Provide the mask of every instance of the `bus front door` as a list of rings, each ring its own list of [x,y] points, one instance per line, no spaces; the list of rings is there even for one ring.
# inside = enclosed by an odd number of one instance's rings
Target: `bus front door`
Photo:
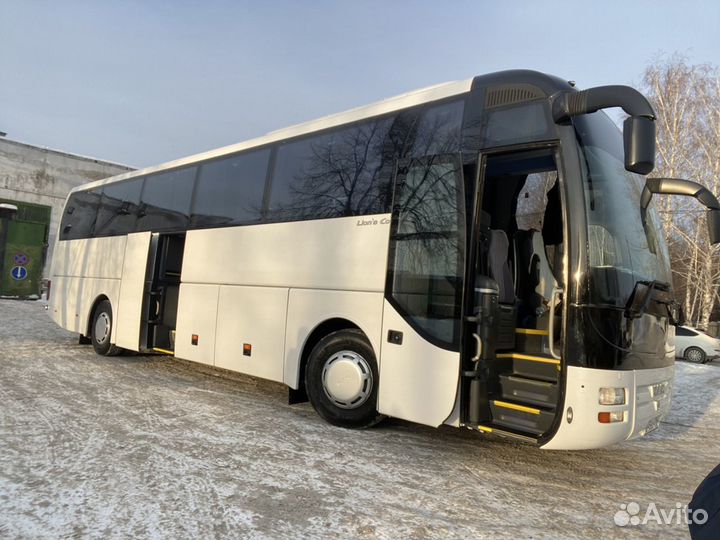
[[[143,334],[140,340],[146,345],[146,349],[159,352],[174,353],[174,337],[177,318],[177,312],[185,238],[185,234],[156,234],[152,237],[146,275],[145,292],[143,302]]]
[[[460,357],[458,339],[464,265],[465,237],[465,208],[462,163],[458,155],[438,155],[399,163],[395,179],[388,268],[383,318],[383,339],[380,364],[379,411],[388,415],[432,426],[451,422],[456,402],[460,372]]]
[[[152,232],[140,232],[128,234],[126,240],[123,261],[119,296],[114,326],[114,343],[119,347],[134,351],[145,350],[144,341],[140,336],[143,326],[143,300],[146,278],[146,270],[152,237]]]

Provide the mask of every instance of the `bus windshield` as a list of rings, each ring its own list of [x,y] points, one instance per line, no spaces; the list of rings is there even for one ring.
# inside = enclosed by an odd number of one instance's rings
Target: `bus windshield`
[[[671,285],[671,276],[668,253],[657,213],[653,208],[648,212],[647,227],[643,227],[640,211],[640,198],[644,184],[644,177],[627,171],[624,167],[622,133],[604,112],[598,112],[575,118],[573,122],[579,142],[588,229],[588,265],[590,277],[591,302],[624,307],[637,281],[657,281]]]

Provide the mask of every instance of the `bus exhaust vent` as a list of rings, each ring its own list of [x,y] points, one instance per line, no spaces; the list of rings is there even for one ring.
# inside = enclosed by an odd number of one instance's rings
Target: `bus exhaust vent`
[[[486,94],[485,103],[485,108],[492,108],[541,99],[547,96],[538,88],[533,85],[527,84],[516,84],[494,87],[488,90]]]

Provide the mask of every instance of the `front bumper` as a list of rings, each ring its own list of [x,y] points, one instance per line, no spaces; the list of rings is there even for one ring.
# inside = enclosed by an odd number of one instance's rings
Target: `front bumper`
[[[593,369],[569,366],[567,372],[564,404],[560,426],[553,437],[542,447],[546,449],[559,449],[570,450],[599,448],[629,439],[643,436],[657,428],[669,411],[671,401],[674,366],[653,369],[622,371]],[[625,405],[601,406],[598,401],[599,391],[603,387],[622,387],[626,389],[627,399]],[[623,412],[623,420],[615,423],[600,423],[597,415],[602,412]]]
[[[659,427],[660,422],[667,416],[671,404],[674,367],[663,368],[668,372],[663,374],[663,369],[657,370],[641,370],[635,371],[635,409],[633,429],[628,438],[634,438],[643,436]]]

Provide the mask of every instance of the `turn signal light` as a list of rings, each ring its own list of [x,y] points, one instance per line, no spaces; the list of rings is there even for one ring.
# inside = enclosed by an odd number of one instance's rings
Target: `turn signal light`
[[[621,410],[616,412],[598,412],[598,421],[601,423],[613,423],[622,422],[624,419],[624,414]]]

